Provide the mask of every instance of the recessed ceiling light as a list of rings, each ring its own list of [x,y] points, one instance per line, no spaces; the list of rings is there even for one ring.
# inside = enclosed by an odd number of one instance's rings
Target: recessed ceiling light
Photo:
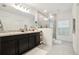
[[[45,21],[49,20],[47,19],[49,18],[44,18]]]
[[[48,10],[44,10],[45,14],[47,11]]]
[[[53,18],[55,16],[50,15],[50,18]]]
[[[51,18],[55,17],[51,14],[49,14],[49,17]]]

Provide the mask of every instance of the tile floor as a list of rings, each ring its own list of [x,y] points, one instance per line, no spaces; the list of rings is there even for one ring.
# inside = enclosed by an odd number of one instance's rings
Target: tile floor
[[[74,55],[73,46],[72,48],[72,43],[70,42],[61,41],[63,42],[60,44],[55,44],[51,47],[46,46],[44,45],[40,45],[33,49],[25,53],[24,55]]]

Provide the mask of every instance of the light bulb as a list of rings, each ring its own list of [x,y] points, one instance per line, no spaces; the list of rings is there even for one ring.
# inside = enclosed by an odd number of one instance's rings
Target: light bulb
[[[47,11],[48,10],[44,10],[45,14]]]
[[[47,21],[49,19],[45,18],[43,19]]]

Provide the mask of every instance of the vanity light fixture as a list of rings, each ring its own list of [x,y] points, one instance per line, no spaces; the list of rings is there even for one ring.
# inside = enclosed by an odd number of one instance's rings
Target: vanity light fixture
[[[15,3],[16,6],[20,5],[18,4],[20,3]]]
[[[30,10],[29,8],[28,10],[25,11],[29,13],[30,11]]]
[[[23,9],[26,9],[26,7],[23,7]]]
[[[14,4],[11,6],[23,12],[31,13],[30,12],[30,10],[32,9],[24,7],[22,4]]]
[[[21,8],[23,8],[23,6],[21,5],[18,6]]]
[[[25,10],[27,11],[26,12],[30,13],[31,9],[29,8]]]

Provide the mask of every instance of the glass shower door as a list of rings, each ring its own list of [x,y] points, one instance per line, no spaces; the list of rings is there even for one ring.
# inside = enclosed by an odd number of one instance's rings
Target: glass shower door
[[[57,23],[57,30],[56,28],[57,33],[56,31],[57,39],[60,40],[69,41],[71,36],[71,30],[70,21],[68,20],[59,20]]]

